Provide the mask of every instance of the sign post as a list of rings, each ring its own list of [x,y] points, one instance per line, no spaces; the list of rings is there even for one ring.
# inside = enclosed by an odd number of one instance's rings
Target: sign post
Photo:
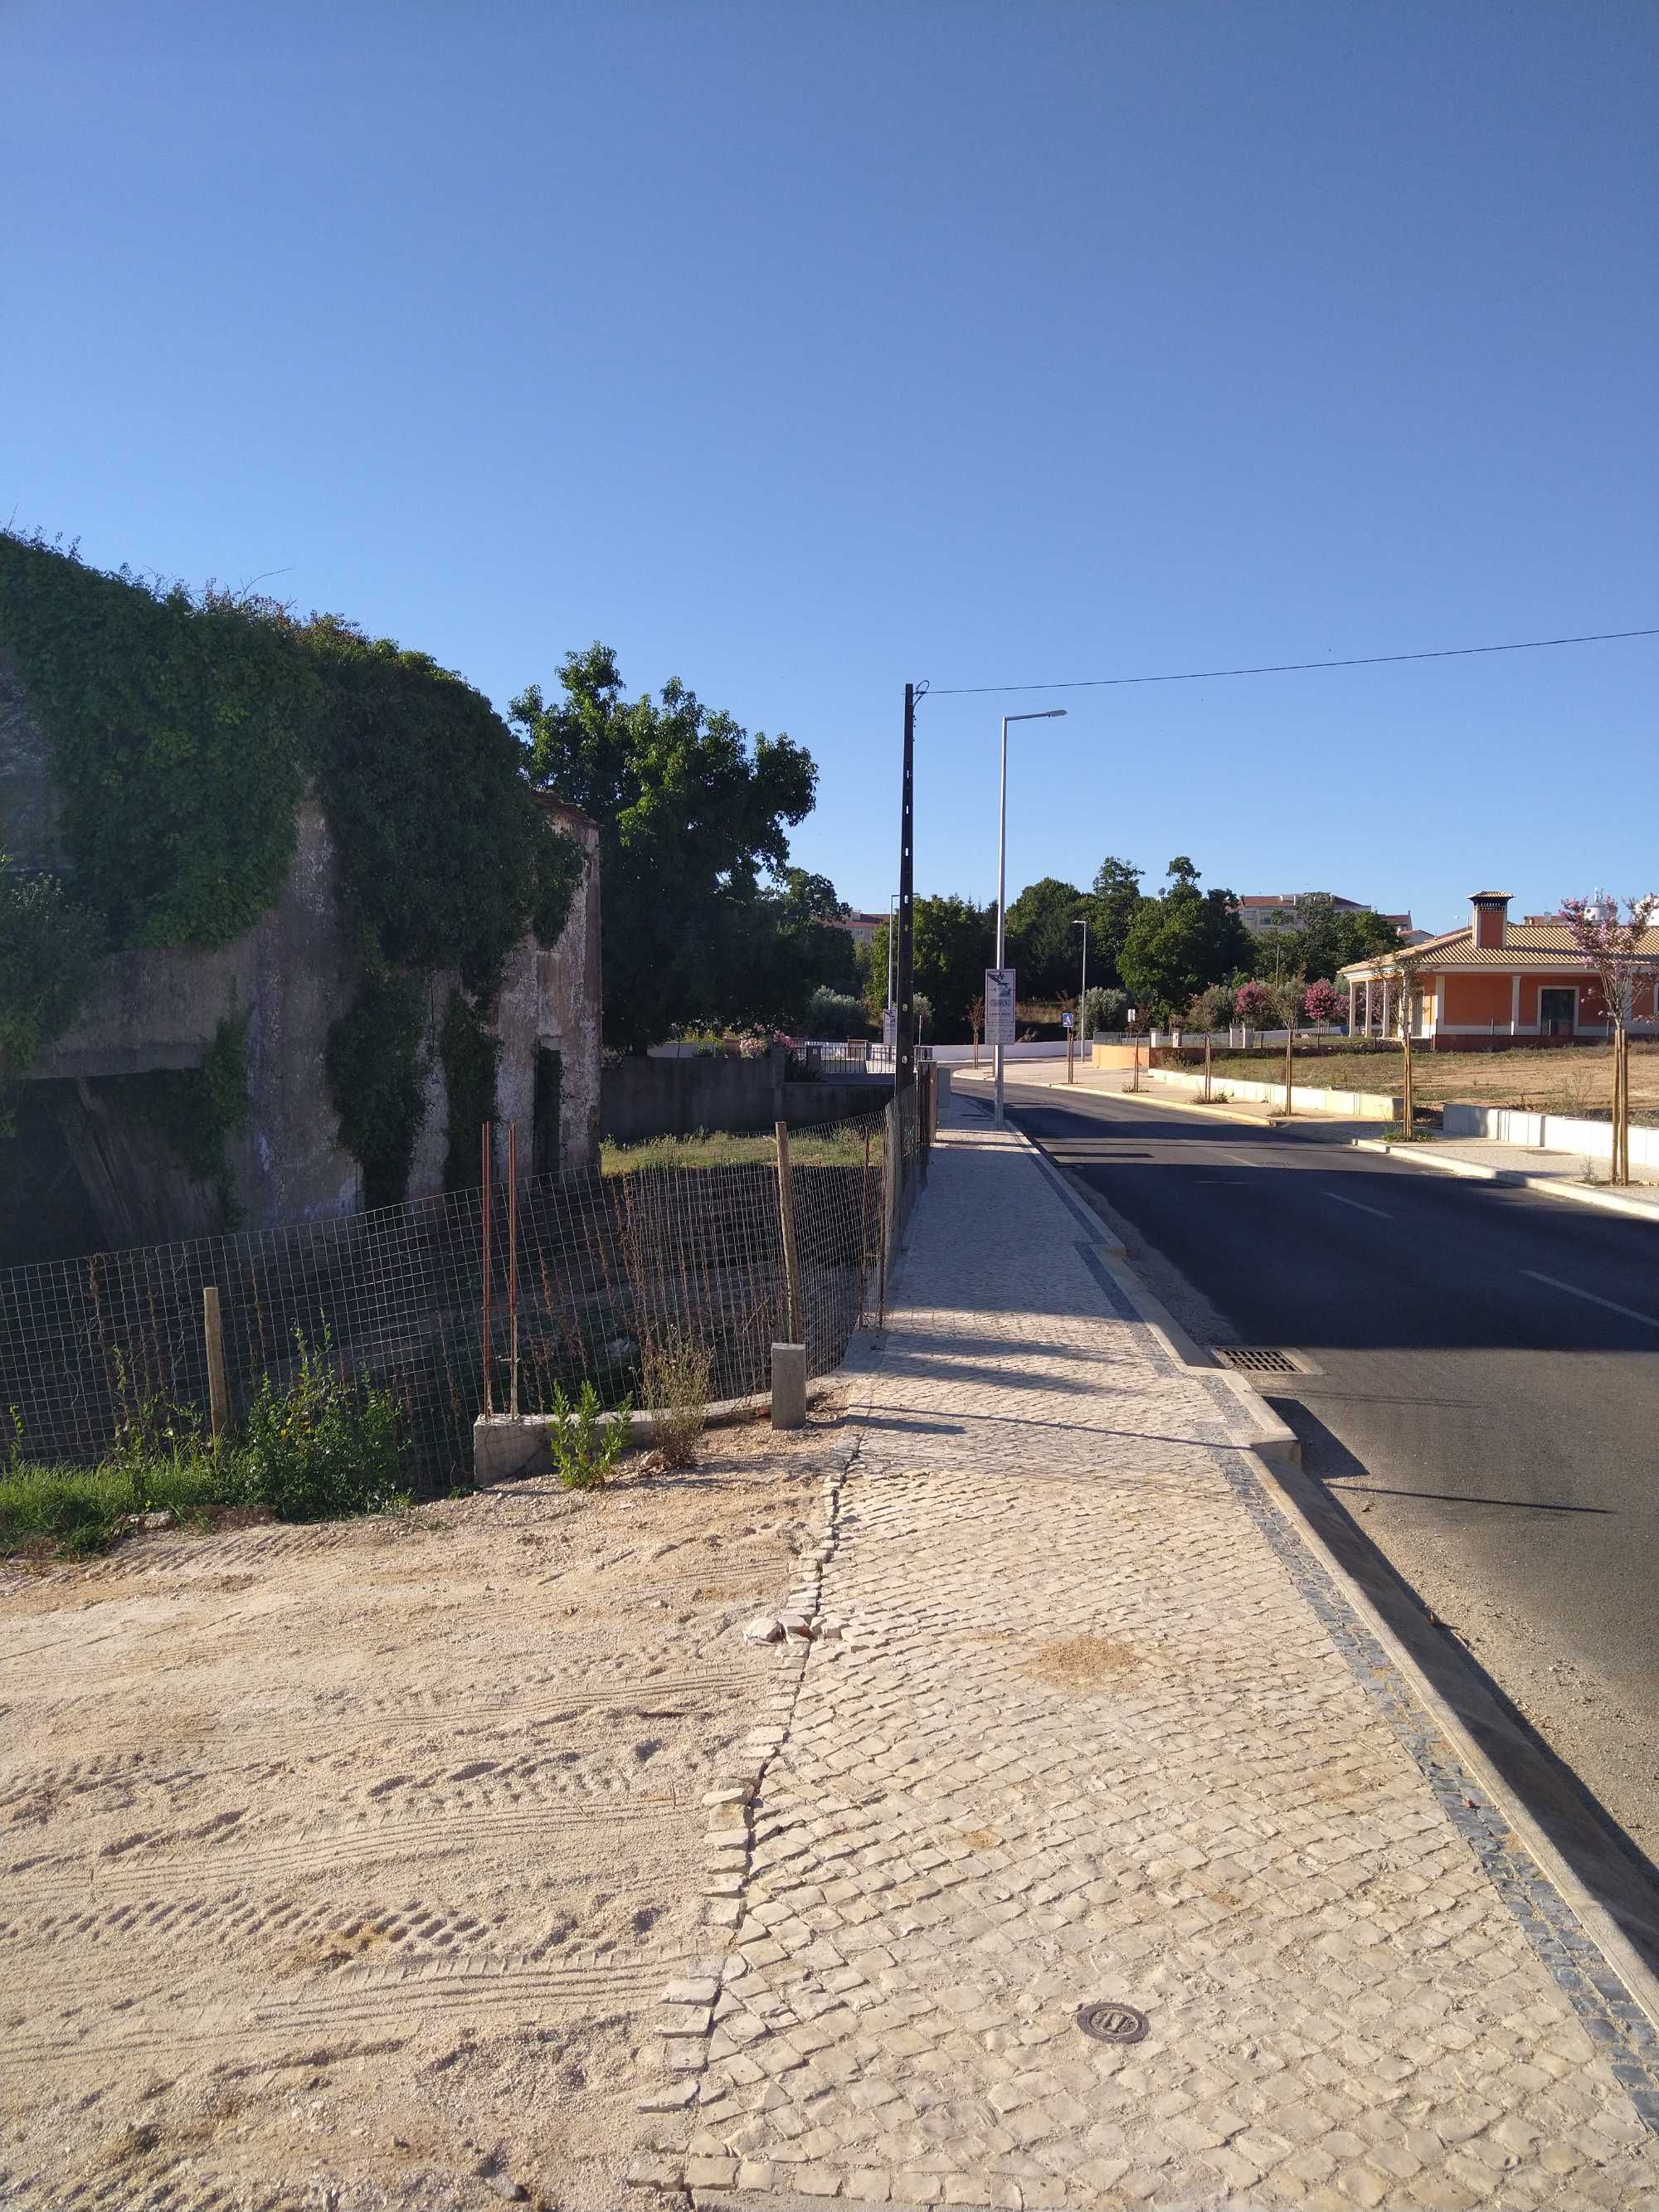
[[[994,1047],[995,1121],[1000,1127],[1004,1117],[1005,1048],[1015,1042],[1016,973],[1012,968],[994,968],[985,970],[985,1035],[987,1042]]]
[[[1068,1085],[1073,1083],[1074,1025],[1073,1011],[1067,1009],[1062,1012],[1066,1055],[1066,1081]]]

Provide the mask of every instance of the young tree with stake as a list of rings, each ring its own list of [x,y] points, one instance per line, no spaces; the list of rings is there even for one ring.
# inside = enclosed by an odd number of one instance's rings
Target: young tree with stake
[[[1617,1185],[1629,1182],[1628,1032],[1638,979],[1654,974],[1659,966],[1651,952],[1643,953],[1643,943],[1659,909],[1659,893],[1632,900],[1628,919],[1620,921],[1616,900],[1564,900],[1560,912],[1577,951],[1595,972],[1613,1030],[1612,1154],[1611,1181]]]
[[[1396,1016],[1402,1053],[1402,1139],[1408,1142],[1414,1137],[1415,1112],[1413,1037],[1418,991],[1417,976],[1426,956],[1426,948],[1408,949],[1401,947],[1390,955],[1384,968],[1385,985],[1391,981],[1398,987]]]

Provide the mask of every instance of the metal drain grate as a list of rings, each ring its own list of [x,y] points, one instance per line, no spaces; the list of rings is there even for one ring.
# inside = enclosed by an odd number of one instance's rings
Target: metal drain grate
[[[1214,1346],[1215,1357],[1223,1364],[1236,1370],[1251,1373],[1295,1374],[1302,1371],[1295,1359],[1285,1351],[1276,1348],[1230,1345]]]

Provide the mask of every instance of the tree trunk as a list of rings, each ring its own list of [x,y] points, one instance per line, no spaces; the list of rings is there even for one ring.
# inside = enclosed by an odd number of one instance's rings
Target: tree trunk
[[[1414,1094],[1412,1042],[1409,1022],[1402,1029],[1402,1133],[1405,1140],[1411,1141],[1414,1134]]]
[[[1627,1037],[1621,1024],[1615,1024],[1613,1036],[1613,1119],[1610,1180],[1616,1185],[1629,1182],[1628,1145]]]
[[[1285,1048],[1285,1110],[1287,1116],[1293,1115],[1292,1087],[1293,1084],[1293,1029],[1287,1024]]]

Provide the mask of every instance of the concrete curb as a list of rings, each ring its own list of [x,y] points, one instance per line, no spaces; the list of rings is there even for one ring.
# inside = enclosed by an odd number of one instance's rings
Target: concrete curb
[[[1485,1751],[1460,1714],[1434,1684],[1311,1521],[1302,1499],[1311,1495],[1311,1481],[1301,1473],[1299,1443],[1293,1455],[1252,1442],[1239,1445],[1261,1462],[1267,1497],[1297,1540],[1319,1564],[1349,1608],[1373,1636],[1421,1706],[1455,1750],[1467,1769],[1510,1824],[1515,1834],[1571,1911],[1654,2028],[1659,2033],[1659,1979]],[[1242,1400],[1255,1401],[1262,1427],[1291,1434],[1245,1376],[1186,1356],[1183,1346],[1197,1349],[1122,1257],[1123,1247],[1114,1239],[1106,1243],[1109,1271],[1138,1314],[1170,1349],[1180,1364],[1224,1377]],[[1060,1173],[1023,1131],[1014,1131],[1058,1183]]]
[[[1468,1179],[1490,1182],[1499,1180],[1499,1170],[1482,1164],[1443,1158],[1429,1159],[1425,1163],[1449,1173]],[[1352,1148],[1391,1158],[1398,1148],[1380,1139],[1356,1139],[1350,1141]],[[1418,1144],[1414,1143],[1405,1151],[1405,1156],[1413,1160],[1424,1160],[1425,1155]]]
[[[1351,1140],[1352,1148],[1391,1156],[1400,1151],[1407,1160],[1467,1179],[1492,1182],[1620,1213],[1626,1218],[1659,1223],[1659,1204],[1625,1197],[1596,1185],[1565,1182],[1559,1179],[1435,1154],[1427,1145],[1413,1144],[1409,1148],[1393,1146],[1381,1139],[1358,1139]]]
[[[559,1416],[547,1414],[511,1415],[478,1416],[474,1424],[474,1483],[478,1489],[551,1471],[545,1437]],[[771,1405],[770,1392],[710,1402],[705,1413],[705,1426],[721,1427],[766,1417]],[[630,1449],[649,1445],[657,1416],[647,1409],[627,1414]],[[844,1365],[806,1383],[808,1404],[839,1386],[847,1371]],[[598,1413],[595,1426],[611,1429],[623,1418],[613,1410]],[[492,1462],[486,1473],[480,1469],[483,1460]]]

